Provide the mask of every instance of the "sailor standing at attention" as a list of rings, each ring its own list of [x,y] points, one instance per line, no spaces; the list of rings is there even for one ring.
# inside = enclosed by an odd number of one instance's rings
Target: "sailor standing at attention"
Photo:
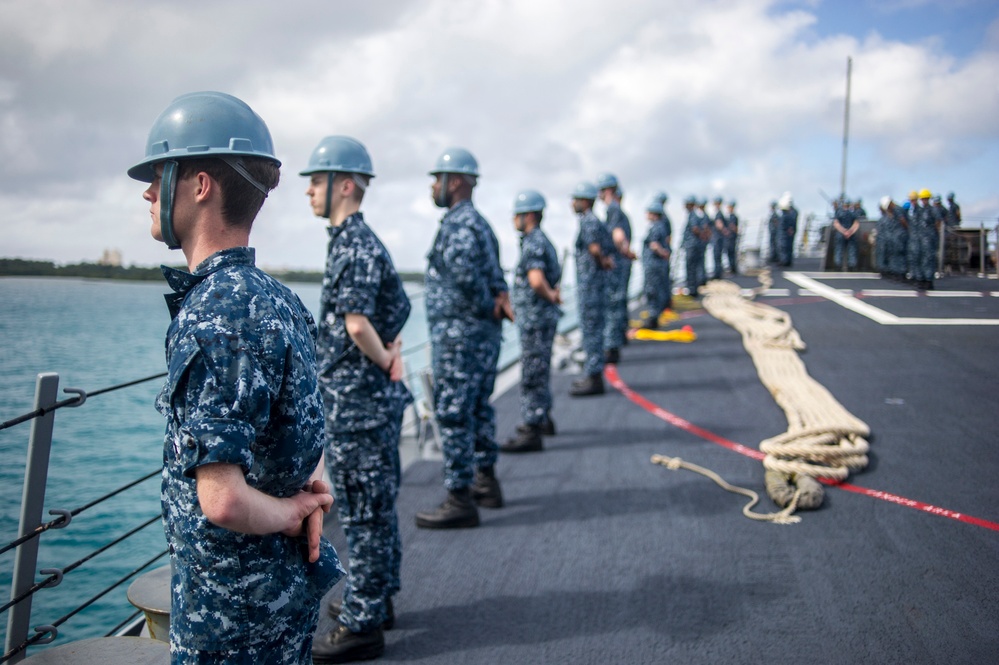
[[[492,229],[471,203],[472,193],[479,177],[478,162],[464,148],[449,148],[440,156],[429,174],[435,178],[431,190],[433,202],[446,211],[428,255],[428,266],[425,277],[425,303],[430,332],[435,414],[442,440],[444,486],[449,494],[435,510],[416,513],[417,527],[441,529],[475,527],[480,523],[477,507],[498,508],[503,506],[502,492],[494,471],[499,452],[495,437],[495,415],[489,401],[494,386],[503,318],[514,319],[499,259],[498,244]]]
[[[604,348],[605,362],[616,363],[620,358],[620,347],[626,343],[626,334],[628,326],[628,292],[632,263],[636,256],[630,248],[631,238],[631,222],[621,208],[620,188],[618,180],[613,174],[605,173],[598,176],[596,183],[600,200],[606,205],[606,215],[605,224],[611,235],[614,247],[613,259],[614,266],[605,277],[607,284],[607,306],[604,333]]]
[[[363,144],[347,136],[329,136],[321,140],[300,175],[310,177],[306,192],[314,215],[328,221],[329,242],[321,296],[318,345],[319,377],[325,407],[326,463],[349,552],[349,571],[341,604],[329,607],[337,619],[333,630],[315,640],[312,653],[315,664],[348,662],[378,657],[385,651],[382,627],[393,624],[392,596],[400,589],[401,542],[395,505],[400,481],[399,441],[403,412],[413,399],[403,383],[399,335],[410,313],[410,303],[389,254],[359,211],[363,198],[374,172],[369,154]]]
[[[714,199],[715,211],[712,227],[712,250],[714,265],[712,279],[722,279],[723,275],[722,258],[725,252],[729,235],[727,224],[727,219],[723,210],[723,199],[720,195]]]
[[[793,203],[793,198],[790,192],[785,192],[779,201],[779,205],[781,212],[779,227],[780,237],[780,265],[784,267],[791,267],[793,263],[793,244],[797,230],[798,212]]]
[[[578,218],[579,228],[575,243],[577,304],[583,346],[586,356],[584,363],[584,376],[571,383],[569,394],[576,397],[603,394],[605,390],[602,374],[605,362],[603,345],[606,310],[606,275],[614,266],[613,254],[615,250],[609,229],[593,214],[593,206],[598,194],[596,186],[588,182],[580,182],[574,189],[572,195],[572,207]]]
[[[321,537],[323,516],[334,500],[322,478],[323,408],[317,377],[314,319],[299,297],[254,265],[254,250],[247,246],[253,221],[280,174],[269,131],[261,118],[239,99],[216,91],[178,96],[156,120],[147,141],[145,158],[127,171],[130,177],[150,184],[142,196],[150,205],[153,238],[183,252],[190,272],[164,267],[164,275],[173,292],[165,296],[172,319],[166,337],[167,380],[155,403],[167,420],[162,477],[163,519],[172,567],[170,625],[171,663],[178,664],[271,663],[305,665],[311,663],[311,649],[322,597],[344,574],[333,546]]]
[[[670,275],[671,237],[671,224],[665,213],[664,206],[666,196],[652,198],[646,209],[647,218],[650,223],[648,232],[643,243],[642,263],[644,276],[644,288],[645,304],[649,311],[649,315],[643,326],[650,329],[657,329],[659,315],[672,305],[672,289]]]
[[[540,227],[546,201],[538,191],[524,189],[515,196],[513,225],[521,235],[520,258],[513,281],[512,300],[521,347],[521,389],[520,406],[522,422],[517,428],[517,435],[501,447],[501,451],[511,453],[541,451],[543,445],[542,435],[555,435],[555,427],[550,415],[552,400],[550,389],[551,353],[562,301],[559,286],[561,271],[556,250]]]
[[[779,250],[780,240],[780,215],[777,210],[777,201],[770,201],[770,213],[768,219],[769,247],[768,263],[778,263],[780,254]]]
[[[726,227],[728,231],[728,236],[726,237],[725,250],[730,270],[733,275],[738,274],[738,264],[737,255],[739,232],[739,219],[735,212],[736,202],[733,198],[727,205],[727,214],[725,220]]]
[[[699,256],[700,250],[700,232],[698,226],[698,217],[695,209],[697,202],[696,198],[692,195],[684,199],[684,205],[687,212],[687,222],[685,226],[681,242],[685,255],[685,270],[687,290],[687,295],[693,298],[697,297],[699,292],[699,278],[698,263],[702,260]]]

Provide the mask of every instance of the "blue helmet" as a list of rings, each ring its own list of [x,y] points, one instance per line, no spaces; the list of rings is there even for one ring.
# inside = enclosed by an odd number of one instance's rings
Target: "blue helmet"
[[[318,173],[327,173],[327,181],[323,217],[329,217],[331,211],[334,174],[339,173],[359,174],[374,178],[372,162],[369,154],[363,144],[351,137],[334,135],[323,138],[310,156],[307,168],[299,173],[302,177]],[[362,189],[366,183],[358,182]]]
[[[660,190],[653,195],[653,200],[657,200],[661,203],[665,203],[669,199],[668,194],[664,191]]]
[[[646,208],[646,211],[652,213],[657,214],[661,216],[665,214],[664,206],[663,201],[658,198],[658,196],[656,196],[651,199]]]
[[[598,190],[596,186],[589,182],[584,181],[577,184],[573,190],[571,196],[572,199],[595,200],[598,196]]]
[[[598,190],[602,190],[608,188],[617,188],[619,184],[616,176],[610,173],[603,173],[598,175],[595,183]]]
[[[737,203],[735,199],[731,199],[728,203],[728,206],[733,207],[735,207]]]
[[[178,249],[180,244],[174,233],[172,218],[178,160],[217,158],[228,164],[266,196],[268,190],[250,175],[242,161],[242,157],[265,158],[280,167],[280,161],[276,158],[270,133],[264,121],[242,100],[221,92],[206,91],[186,94],[176,98],[158,117],[151,128],[146,144],[145,157],[127,171],[129,177],[144,182],[152,182],[155,177],[155,165],[160,163],[164,165],[160,188],[160,226],[164,241],[171,249]]]
[[[519,214],[531,212],[539,212],[544,210],[546,202],[543,196],[535,190],[521,190],[516,196],[514,201],[513,210],[515,214]]]
[[[684,204],[687,205],[697,206],[697,198],[693,195],[688,195],[684,200]]]
[[[304,176],[320,172],[355,173],[374,177],[372,162],[369,154],[364,145],[355,139],[345,136],[327,136],[321,140],[309,158],[308,166],[299,175]]]
[[[437,160],[434,167],[428,174],[433,175],[449,173],[462,174],[476,177],[480,176],[477,161],[469,151],[463,148],[457,147],[452,147],[445,150]]]

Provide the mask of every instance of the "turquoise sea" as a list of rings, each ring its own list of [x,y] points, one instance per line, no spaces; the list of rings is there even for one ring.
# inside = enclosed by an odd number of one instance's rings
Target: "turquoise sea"
[[[0,423],[32,410],[37,373],[54,371],[60,375],[60,392],[67,387],[93,391],[164,372],[164,334],[170,319],[161,294],[169,290],[164,283],[89,280],[60,278],[1,278],[0,289]],[[91,397],[83,407],[57,410],[44,518],[52,508],[73,510],[133,480],[160,469],[164,423],[152,404],[162,382],[158,379],[134,387]],[[42,537],[38,568],[63,568],[159,513],[159,478],[155,477],[128,491],[78,515],[66,529],[48,531]],[[53,623],[166,547],[161,525],[157,521],[128,540],[101,554],[66,575],[60,586],[40,590],[33,599],[32,626]],[[30,422],[0,431],[0,547],[16,539]],[[127,617],[133,609],[125,597],[126,583],[60,625],[58,643],[103,635]],[[412,375],[429,364],[429,347],[420,286],[408,285],[414,307],[402,337],[407,370]],[[0,592],[7,601],[14,559],[13,551],[0,555]],[[507,324],[500,366],[514,362],[519,355],[515,331]],[[318,308],[320,284],[290,284],[314,313]],[[560,330],[575,325],[574,308],[567,306]],[[0,617],[2,634],[6,634],[7,616]],[[419,381],[409,382],[418,393]]]

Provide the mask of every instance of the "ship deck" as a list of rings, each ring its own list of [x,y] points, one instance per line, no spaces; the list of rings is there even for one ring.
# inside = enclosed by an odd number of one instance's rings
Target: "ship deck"
[[[800,512],[800,524],[780,525],[749,520],[740,512],[747,499],[724,491],[703,476],[650,463],[655,453],[680,458],[713,470],[729,482],[761,493],[760,513],[776,509],[764,493],[762,463],[721,444],[732,442],[751,448],[787,428],[786,418],[762,384],[737,332],[697,308],[683,315],[699,337],[691,344],[631,341],[615,369],[622,382],[642,399],[633,399],[609,385],[606,395],[573,399],[566,396],[573,374],[556,370],[552,379],[558,433],[540,454],[502,455],[497,470],[507,502],[501,510],[481,510],[480,528],[435,532],[415,528],[414,514],[443,500],[440,461],[418,459],[405,470],[398,505],[403,541],[403,589],[395,598],[396,628],[386,633],[385,663],[752,663],[815,660],[832,663],[999,663],[999,454],[995,409],[999,362],[999,281],[969,277],[939,279],[936,291],[924,295],[869,275],[806,273],[818,266],[804,262],[792,272],[776,273],[772,290],[759,300],[787,311],[808,347],[801,356],[810,374],[872,430],[870,466],[848,479],[850,489],[831,487],[820,510]],[[518,420],[518,391],[514,387],[495,398],[500,439],[511,435]],[[333,519],[326,530],[345,558],[342,534]],[[731,278],[745,288],[758,285],[754,277]],[[697,426],[685,430],[672,415]],[[324,612],[320,631],[331,627]]]

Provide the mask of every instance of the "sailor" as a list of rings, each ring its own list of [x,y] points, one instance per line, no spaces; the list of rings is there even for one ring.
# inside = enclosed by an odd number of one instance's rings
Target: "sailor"
[[[164,276],[174,292],[165,296],[172,319],[166,337],[167,380],[155,404],[167,420],[162,481],[163,519],[172,567],[170,625],[172,663],[311,663],[311,649],[322,597],[344,574],[333,546],[321,537],[322,519],[334,500],[322,478],[323,416],[315,353],[316,327],[309,310],[293,292],[254,266],[254,249],[247,247],[252,224],[268,193],[278,184],[280,163],[275,156],[270,134],[263,120],[241,100],[216,91],[178,96],[156,120],[148,137],[144,159],[127,171],[130,177],[150,184],[142,196],[151,206],[153,238],[183,252],[190,272],[164,267]]]
[[[657,196],[650,201],[646,209],[646,216],[650,224],[648,232],[643,242],[642,263],[644,278],[644,291],[645,303],[650,314],[642,326],[651,329],[657,329],[659,316],[672,305],[672,289],[670,275],[671,237],[672,231],[670,222],[664,210],[665,196],[661,199]]]
[[[942,221],[936,217],[930,202],[932,194],[928,189],[921,189],[918,194],[919,199],[917,205],[910,210],[908,255],[909,273],[918,290],[932,290],[937,260],[938,234]]]
[[[706,212],[707,198],[698,199],[695,209],[697,237],[698,239],[698,260],[696,264],[698,287],[706,285],[707,277],[705,261],[708,248],[711,244],[712,239],[714,235],[712,228],[712,223]]]
[[[907,219],[903,211],[892,200],[888,195],[881,199],[879,206],[882,214],[877,224],[876,259],[879,270],[884,278],[896,281],[904,280],[906,271],[906,259],[908,236]]]
[[[838,201],[834,201],[833,235],[834,245],[834,262],[837,269],[842,270],[844,250],[846,255],[847,269],[851,271],[856,270],[858,261],[858,249],[857,234],[860,228],[859,221],[854,213],[853,204],[842,196]]]
[[[636,256],[632,251],[630,246],[632,233],[629,219],[621,207],[621,192],[618,180],[613,174],[605,173],[597,176],[596,185],[600,199],[606,206],[606,216],[605,223],[611,235],[615,250],[613,254],[614,268],[605,275],[607,286],[607,305],[604,335],[604,347],[605,361],[609,363],[617,363],[620,357],[620,347],[626,343],[626,334],[628,326],[628,292],[632,263]]]
[[[780,236],[780,265],[784,267],[791,267],[793,262],[793,244],[797,230],[798,212],[793,203],[791,192],[785,192],[779,200],[779,206],[781,213],[779,228]]]
[[[447,210],[429,252],[425,283],[425,304],[430,331],[435,417],[439,427],[444,461],[443,478],[448,497],[434,510],[416,513],[417,527],[442,529],[475,527],[480,523],[477,505],[495,509],[503,506],[502,492],[494,470],[499,448],[495,440],[495,415],[489,403],[495,380],[502,318],[514,318],[499,262],[498,242],[487,222],[474,207],[471,198],[479,176],[478,163],[469,151],[458,147],[445,149],[428,175],[433,176],[432,197],[436,205]]]
[[[730,270],[732,274],[738,274],[738,266],[737,255],[739,232],[739,219],[735,212],[736,202],[733,198],[727,205],[727,213],[725,218],[725,222],[728,232],[725,245],[725,251]]]
[[[781,215],[777,212],[777,201],[775,200],[770,202],[770,213],[768,219],[769,249],[768,263],[779,263],[779,245],[780,231],[779,227]]]
[[[714,200],[715,211],[712,221],[712,238],[711,242],[712,254],[714,263],[712,275],[712,279],[721,279],[723,275],[722,257],[725,253],[726,245],[729,233],[727,226],[727,220],[723,208],[723,197],[717,195]]]
[[[586,356],[583,369],[585,375],[572,383],[569,394],[574,397],[603,394],[605,390],[602,374],[605,362],[603,343],[603,333],[605,328],[606,292],[606,274],[613,269],[615,247],[608,228],[600,222],[593,212],[594,202],[598,195],[596,186],[588,182],[580,182],[572,192],[572,207],[578,218],[579,227],[575,243],[577,305],[583,346]]]
[[[511,297],[520,341],[521,357],[520,407],[522,422],[517,428],[517,435],[499,448],[509,453],[541,451],[543,445],[542,435],[555,435],[554,423],[551,418],[552,398],[550,390],[550,369],[552,348],[562,300],[559,286],[561,271],[556,250],[541,228],[545,201],[539,192],[529,189],[518,192],[513,203],[513,226],[521,234],[520,257],[515,273]]]
[[[363,144],[347,136],[328,136],[321,140],[300,175],[310,177],[306,192],[314,215],[328,221],[329,242],[321,296],[317,351],[326,422],[326,466],[333,483],[335,503],[348,546],[350,567],[341,604],[329,607],[337,619],[334,630],[316,639],[312,653],[314,663],[347,662],[377,657],[384,652],[383,626],[390,627],[394,621],[391,598],[400,588],[401,542],[395,505],[400,481],[399,439],[404,409],[413,401],[403,382],[399,335],[410,313],[410,303],[389,254],[360,212],[362,199],[374,173],[370,157]]]
[[[687,221],[683,234],[681,244],[685,254],[685,267],[687,294],[691,297],[698,297],[699,287],[699,274],[698,265],[701,260],[699,256],[700,244],[700,235],[698,217],[695,209],[697,204],[696,196],[690,195],[684,201],[684,206],[687,213]]]
[[[955,199],[955,192],[950,192],[947,196],[947,210],[946,223],[948,227],[960,227],[961,223],[961,210]]]

